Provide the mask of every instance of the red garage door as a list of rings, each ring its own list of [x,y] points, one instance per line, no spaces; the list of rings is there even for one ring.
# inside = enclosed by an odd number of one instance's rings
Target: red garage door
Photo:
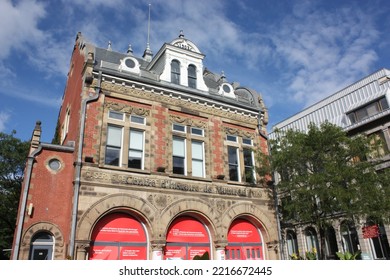
[[[247,260],[245,259],[259,260],[264,259],[264,255],[262,241],[259,229],[249,222],[243,219],[236,219],[232,224],[229,229],[228,234],[228,245],[226,248],[226,259],[235,260]]]
[[[128,215],[121,213],[114,213],[116,214],[111,214],[104,217],[96,224],[92,234],[92,245],[90,251],[89,259],[94,260],[147,260],[147,243],[146,234],[143,226],[139,221]]]
[[[191,217],[180,217],[175,220],[171,225],[168,230],[167,237],[167,243],[166,247],[164,251],[164,259],[173,259],[192,260],[196,256],[201,256],[207,252],[210,257],[210,240],[208,232],[204,224],[197,220]]]

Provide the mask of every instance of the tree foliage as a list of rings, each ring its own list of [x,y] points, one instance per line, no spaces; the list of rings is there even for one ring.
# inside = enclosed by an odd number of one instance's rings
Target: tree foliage
[[[11,249],[17,214],[24,169],[29,147],[29,142],[22,141],[14,136],[16,132],[14,130],[11,134],[7,134],[0,132],[0,254],[3,253],[2,249]],[[5,257],[2,254],[1,257]]]
[[[271,152],[270,163],[270,168],[278,173],[281,179],[277,186],[278,197],[282,199],[282,221],[287,222],[299,223],[306,222],[316,224],[321,231],[325,230],[329,221],[335,217],[342,215],[351,219],[368,218],[378,221],[389,221],[390,208],[390,181],[389,168],[377,173],[376,168],[380,162],[376,160],[368,160],[368,155],[372,155],[373,141],[362,135],[350,137],[340,128],[327,122],[318,127],[313,124],[309,126],[307,133],[291,130],[284,132],[277,132],[278,138],[270,141]]]

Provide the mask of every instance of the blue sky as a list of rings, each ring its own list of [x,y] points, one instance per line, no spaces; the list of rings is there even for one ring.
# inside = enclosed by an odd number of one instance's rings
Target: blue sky
[[[247,0],[242,1],[196,0],[53,0],[0,0],[0,131],[8,133],[15,129],[17,138],[29,141],[36,121],[42,121],[42,141],[51,142],[54,132],[69,67],[70,58],[76,34],[80,31],[88,41],[104,48],[111,41],[113,50],[125,53],[130,43],[135,55],[142,56],[147,40],[148,3],[151,5],[150,44],[155,55],[163,43],[173,41],[183,29],[186,38],[194,42],[206,56],[204,66],[216,73],[224,72],[229,82],[238,82],[261,93],[269,110],[269,121],[268,132],[277,123],[321,99],[382,68],[390,68],[390,6],[387,0],[353,1],[329,0],[307,1]]]

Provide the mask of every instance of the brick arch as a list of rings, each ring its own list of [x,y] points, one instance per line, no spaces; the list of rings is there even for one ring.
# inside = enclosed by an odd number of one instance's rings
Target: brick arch
[[[94,227],[98,220],[105,214],[117,211],[122,211],[135,214],[136,218],[140,219],[146,225],[149,236],[153,237],[154,228],[150,225],[154,224],[158,210],[155,207],[145,200],[136,196],[121,193],[107,196],[93,204],[81,217],[77,227],[77,240],[89,240]]]
[[[210,232],[211,238],[213,240],[216,234],[215,227],[215,222],[217,213],[212,205],[206,203],[202,200],[198,199],[182,199],[176,201],[170,205],[161,213],[160,217],[160,221],[158,230],[159,236],[165,239],[166,234],[170,224],[177,218],[184,215],[188,215],[198,219],[207,225]]]
[[[222,239],[227,239],[227,234],[230,226],[233,221],[238,218],[244,218],[255,224],[256,226],[260,226],[259,228],[263,236],[265,243],[271,242],[276,240],[270,240],[270,236],[277,236],[277,232],[276,225],[272,223],[269,217],[265,215],[261,208],[253,204],[243,202],[235,204],[228,208],[222,215],[221,223],[218,226],[218,233],[222,234],[218,237]]]
[[[54,249],[53,253],[54,255],[54,259],[65,259],[64,237],[59,227],[51,222],[41,222],[31,225],[24,233],[22,239],[20,251],[20,259],[29,259],[30,246],[32,238],[35,234],[42,231],[51,233],[54,237]]]

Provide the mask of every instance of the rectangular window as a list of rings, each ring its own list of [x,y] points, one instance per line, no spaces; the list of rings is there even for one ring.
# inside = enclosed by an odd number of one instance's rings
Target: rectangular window
[[[227,135],[227,141],[237,142],[237,136],[229,135]]]
[[[243,151],[244,162],[245,170],[245,182],[252,183],[256,182],[255,181],[255,175],[254,164],[253,151],[250,149],[244,148]]]
[[[229,174],[229,180],[234,181],[240,181],[239,169],[239,165],[238,148],[236,147],[228,146],[228,154]]]
[[[248,138],[243,138],[242,140],[243,144],[247,145],[251,145],[252,147],[253,144],[252,139]]]
[[[186,128],[185,130],[186,127],[183,125],[177,124],[173,124],[173,128],[172,126],[173,131],[182,132],[186,132]]]
[[[204,136],[204,132],[203,129],[198,128],[194,127],[191,127],[191,134],[193,135]]]
[[[235,135],[226,135],[227,147],[227,154],[229,174],[229,180],[231,181],[251,183],[252,184],[256,182],[255,159],[253,150],[254,142],[252,138],[247,137],[243,137]]]
[[[117,112],[113,111],[109,111],[109,118],[117,120],[123,121],[123,118],[124,114],[122,113]]]
[[[110,165],[116,166],[120,166],[121,158],[122,136],[122,128],[120,127],[108,125],[107,136],[107,141],[105,157],[105,164]]]
[[[132,115],[130,117],[130,122],[133,123],[140,124],[144,125],[145,123],[145,118],[143,117]]]
[[[382,97],[382,98],[374,102],[367,104],[367,105],[352,112],[347,114],[352,124],[359,122],[371,116],[373,116],[383,111],[388,109],[389,107],[386,97]]]
[[[130,139],[129,148],[128,163],[128,167],[130,168],[143,169],[143,162],[144,140],[144,132],[139,130],[130,129]]]
[[[389,107],[386,97],[384,97],[379,100],[380,106],[382,111],[387,110]]]
[[[185,139],[183,138],[174,137],[173,140],[173,173],[176,174],[186,175],[185,157],[186,151],[185,143]]]
[[[204,153],[203,142],[197,141],[192,141],[191,147],[192,151],[192,175],[198,177],[204,177]]]
[[[102,153],[105,152],[103,162],[105,165],[116,166],[122,168],[127,168],[143,170],[150,169],[149,162],[145,162],[145,157],[149,152],[149,145],[146,145],[148,134],[148,127],[146,127],[146,116],[133,115],[118,111],[108,109],[105,121],[107,122],[106,135],[106,143]]]

